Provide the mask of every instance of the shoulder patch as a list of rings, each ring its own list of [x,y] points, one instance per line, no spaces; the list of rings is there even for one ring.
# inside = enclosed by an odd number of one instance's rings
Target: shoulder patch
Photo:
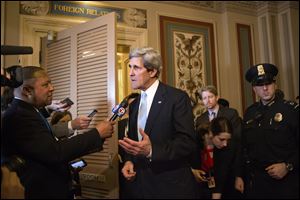
[[[255,102],[255,103],[249,106],[246,110],[250,110],[257,107],[257,105],[258,107],[260,103],[259,102]]]
[[[297,110],[295,109],[299,109],[299,104],[297,104],[297,103],[293,101],[289,101],[285,100],[284,103],[286,105],[291,108]]]

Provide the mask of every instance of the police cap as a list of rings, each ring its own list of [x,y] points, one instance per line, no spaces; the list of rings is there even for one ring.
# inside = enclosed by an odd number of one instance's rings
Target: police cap
[[[270,84],[275,81],[274,77],[278,74],[278,70],[276,66],[272,64],[266,63],[261,63],[263,64],[258,64],[251,67],[247,71],[245,76],[247,81],[251,83],[252,83],[253,86],[258,86]]]

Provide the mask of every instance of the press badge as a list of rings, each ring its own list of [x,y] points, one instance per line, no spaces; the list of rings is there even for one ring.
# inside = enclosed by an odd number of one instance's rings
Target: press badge
[[[207,178],[208,182],[208,188],[213,188],[217,185],[215,185],[215,180],[213,176],[211,176]]]

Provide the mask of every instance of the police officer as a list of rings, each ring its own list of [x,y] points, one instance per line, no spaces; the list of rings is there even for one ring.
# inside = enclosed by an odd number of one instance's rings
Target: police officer
[[[292,198],[299,198],[299,130],[299,108],[297,103],[284,100],[275,96],[275,91],[276,87],[275,80],[278,70],[273,64],[264,63],[255,65],[248,70],[246,74],[246,80],[251,83],[254,91],[261,100],[247,108],[244,116],[243,123],[242,139],[240,163],[241,163],[240,169],[244,169],[245,177],[241,180],[242,171],[238,171],[238,175],[236,183],[236,189],[243,191],[245,188],[246,198],[277,198],[281,199]]]

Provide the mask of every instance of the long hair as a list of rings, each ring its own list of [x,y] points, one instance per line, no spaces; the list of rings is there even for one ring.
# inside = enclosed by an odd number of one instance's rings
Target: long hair
[[[209,133],[210,127],[210,123],[208,122],[206,123],[201,123],[197,128],[196,126],[196,131],[200,136],[201,137],[202,137],[207,134]]]
[[[61,119],[67,115],[69,115],[72,120],[72,115],[69,111],[65,111],[63,112],[55,112],[52,117],[51,120],[51,125],[57,124]]]
[[[228,132],[226,133],[232,134],[233,132],[232,124],[231,123],[227,118],[223,117],[216,117],[218,118],[214,118],[211,122],[210,129],[213,135],[214,136],[218,135],[223,132]]]

